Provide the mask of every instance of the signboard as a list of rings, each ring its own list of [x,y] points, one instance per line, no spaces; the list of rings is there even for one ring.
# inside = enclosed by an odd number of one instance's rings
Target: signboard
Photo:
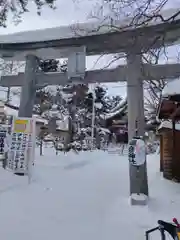
[[[29,119],[15,119],[13,122],[13,127],[12,131],[15,133],[28,133],[32,132],[31,125],[30,121],[32,120]]]
[[[31,173],[31,168],[34,162],[35,146],[35,122],[36,124],[35,118],[24,118],[14,117],[13,120],[12,124],[11,139],[10,147],[8,152],[8,156],[7,167],[15,173],[21,173],[30,175]]]

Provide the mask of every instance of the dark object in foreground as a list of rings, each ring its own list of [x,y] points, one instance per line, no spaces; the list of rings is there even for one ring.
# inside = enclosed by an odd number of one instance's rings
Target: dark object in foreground
[[[171,235],[172,239],[176,240],[180,240],[179,235],[180,237],[180,226],[177,220],[178,219],[173,219],[173,221],[175,224],[167,222],[160,220],[158,220],[158,226],[147,231],[146,230],[145,236],[146,234],[146,240],[149,240],[149,236],[151,233],[156,231],[159,230],[161,235],[161,240],[166,240],[165,232],[167,232]]]
[[[13,173],[16,175],[20,176],[24,176],[24,173]]]

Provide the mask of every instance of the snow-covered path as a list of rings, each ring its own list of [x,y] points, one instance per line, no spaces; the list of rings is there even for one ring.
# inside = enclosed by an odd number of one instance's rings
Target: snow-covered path
[[[171,220],[171,217],[177,216],[177,208],[180,197],[180,190],[179,185],[161,179],[158,170],[158,155],[148,161],[150,194],[151,198],[148,207],[131,207],[128,202],[129,186],[127,157],[113,155],[109,155],[105,152],[80,153],[79,155],[72,153],[66,155],[62,154],[56,157],[52,149],[45,149],[45,156],[37,158],[33,181],[29,186],[26,177],[19,177],[11,174],[0,169],[0,235],[2,239],[11,240],[53,240],[57,239],[68,240],[117,240],[121,239],[144,240],[144,231],[156,225],[157,219]]]

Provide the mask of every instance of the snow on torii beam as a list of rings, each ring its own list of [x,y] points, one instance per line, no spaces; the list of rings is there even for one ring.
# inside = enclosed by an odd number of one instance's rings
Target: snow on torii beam
[[[29,53],[43,59],[58,58],[67,58],[70,52],[75,52],[74,48],[78,48],[82,46],[86,46],[86,55],[94,55],[109,54],[123,52],[128,52],[131,50],[139,52],[146,52],[151,48],[158,48],[164,46],[177,44],[180,39],[180,17],[178,8],[174,8],[172,9],[167,9],[159,12],[158,15],[162,17],[164,22],[160,17],[149,19],[146,24],[138,24],[134,23],[134,18],[130,17],[119,20],[111,21],[107,20],[102,22],[102,20],[98,21],[75,24],[66,26],[62,26],[46,29],[41,29],[37,30],[13,33],[13,34],[0,35],[0,58],[9,58],[9,60],[23,61]]]
[[[127,77],[127,65],[123,65],[113,69],[87,71],[85,75],[85,77],[82,81],[82,83],[88,84],[89,83],[93,83],[100,82],[98,83],[107,82],[113,82],[126,81]],[[180,64],[167,64],[157,65],[143,64],[143,67],[142,80],[149,80],[168,79],[172,79],[180,77]],[[69,83],[69,81],[66,73],[52,72],[54,73],[37,73],[37,86],[52,85],[65,85]],[[24,77],[24,73],[20,73],[17,75],[12,75],[2,76],[0,82],[0,86],[5,87],[19,87],[23,85]]]

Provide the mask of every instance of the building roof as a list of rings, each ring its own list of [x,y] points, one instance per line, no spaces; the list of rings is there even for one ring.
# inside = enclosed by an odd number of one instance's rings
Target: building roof
[[[18,110],[13,109],[7,106],[4,106],[4,113],[7,115],[14,116],[18,116]],[[36,122],[41,123],[47,124],[48,123],[47,119],[45,119],[38,115],[32,115],[36,118]]]
[[[175,79],[173,80],[168,82],[162,91],[162,93],[158,109],[158,113],[157,114],[159,119],[171,119],[173,118],[177,120],[178,119],[180,119],[180,79]]]
[[[175,79],[171,81],[168,81],[163,90],[162,91],[162,97],[165,98],[169,98],[170,96],[179,95],[180,95],[180,79]]]
[[[162,122],[158,128],[158,131],[165,128],[168,129],[172,129],[172,121],[162,121]],[[176,123],[175,125],[175,129],[179,131],[180,131],[180,123]]]
[[[121,101],[118,105],[115,106],[117,107],[115,107],[109,112],[105,114],[101,115],[102,118],[106,120],[110,119],[118,115],[119,114],[124,114],[126,112],[127,108],[127,98],[125,98],[125,99]]]

